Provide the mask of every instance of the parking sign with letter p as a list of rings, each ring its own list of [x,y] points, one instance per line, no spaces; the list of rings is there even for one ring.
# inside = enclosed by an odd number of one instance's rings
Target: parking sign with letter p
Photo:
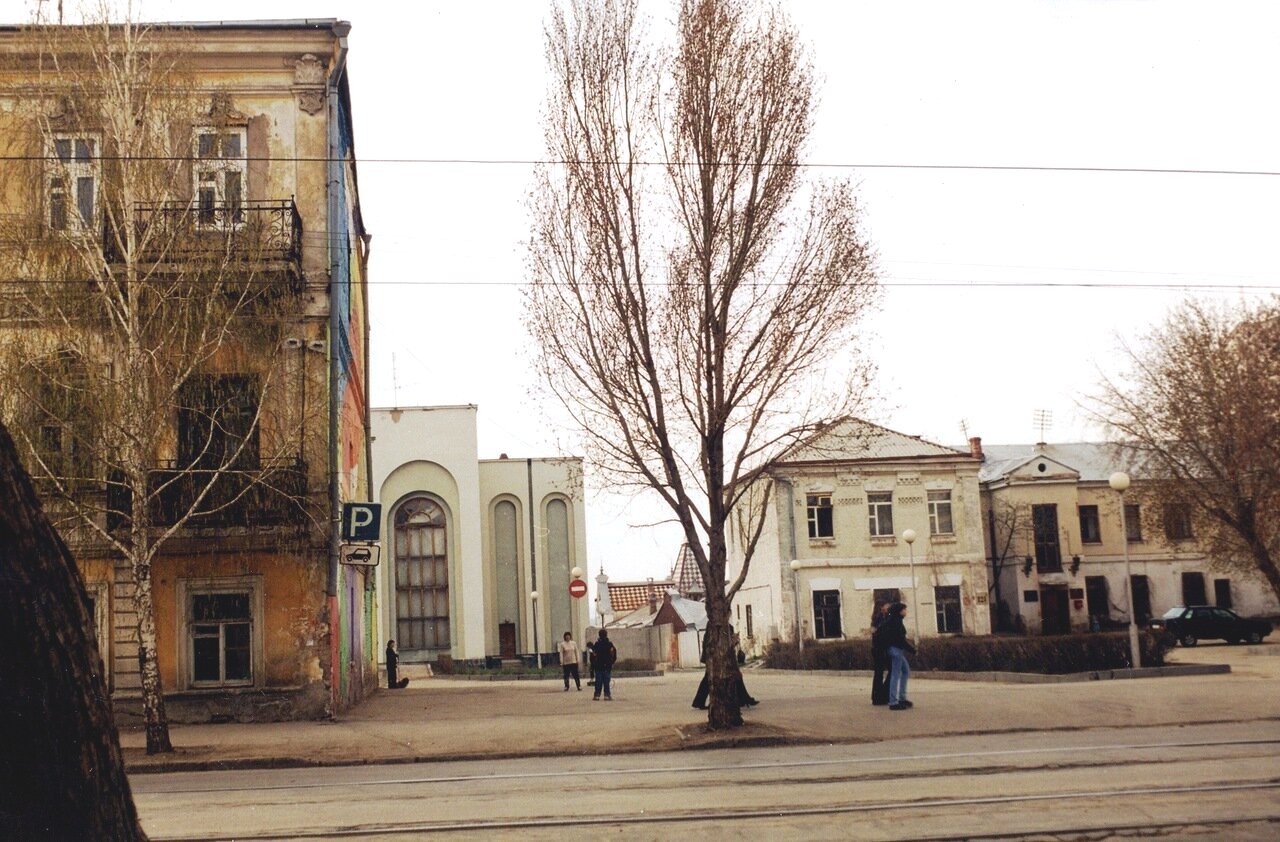
[[[344,541],[378,541],[380,534],[380,519],[381,505],[377,503],[344,503],[342,513],[341,536]]]

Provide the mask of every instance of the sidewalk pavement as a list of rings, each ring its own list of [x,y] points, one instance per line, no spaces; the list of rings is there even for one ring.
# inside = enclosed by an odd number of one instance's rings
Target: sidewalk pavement
[[[121,733],[128,770],[133,773],[240,768],[273,768],[576,754],[601,754],[752,745],[871,742],[886,739],[1037,730],[1181,724],[1280,719],[1276,698],[1280,669],[1280,642],[1252,647],[1207,644],[1170,653],[1176,664],[1230,664],[1231,673],[1053,684],[929,680],[924,673],[913,674],[908,690],[916,708],[898,713],[869,705],[870,678],[858,675],[749,670],[745,680],[760,706],[744,710],[745,727],[728,732],[708,732],[705,713],[689,707],[702,673],[684,670],[659,677],[615,678],[613,702],[592,701],[591,687],[564,692],[559,680],[503,682],[420,679],[401,691],[382,690],[335,721],[170,726],[175,753],[147,757],[141,729]]]

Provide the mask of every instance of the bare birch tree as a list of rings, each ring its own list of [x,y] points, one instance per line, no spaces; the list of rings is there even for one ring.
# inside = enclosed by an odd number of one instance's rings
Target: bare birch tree
[[[271,457],[292,453],[305,422],[299,417],[263,424],[280,368],[282,279],[272,270],[275,248],[290,237],[288,213],[253,213],[240,182],[219,174],[225,159],[243,154],[236,133],[225,129],[237,119],[230,102],[200,91],[184,67],[190,55],[183,33],[125,21],[111,24],[104,16],[81,26],[33,26],[8,56],[22,71],[8,138],[12,159],[28,161],[7,183],[3,239],[4,264],[15,272],[3,285],[0,373],[5,389],[4,410],[40,490],[54,502],[51,511],[74,545],[98,550],[125,561],[131,577],[148,753],[171,751],[157,651],[152,568],[167,542],[187,526],[217,524],[267,489],[302,498],[306,482]]]
[[[879,296],[872,259],[852,187],[841,181],[812,184],[805,179],[804,158],[814,107],[814,72],[796,31],[778,7],[741,0],[688,0],[678,3],[675,45],[664,52],[652,46],[633,0],[573,0],[553,7],[546,30],[546,54],[552,80],[544,121],[549,164],[541,170],[530,201],[533,218],[527,308],[544,381],[589,442],[590,453],[612,482],[657,491],[677,519],[706,583],[709,636],[710,726],[716,729],[741,724],[729,623],[731,602],[744,578],[773,495],[769,467],[790,448],[854,413],[872,368],[858,353],[856,326]],[[728,518],[736,508],[747,513],[745,563],[735,582],[726,581]]]
[[[1190,300],[1180,306],[1136,348],[1126,348],[1128,370],[1122,379],[1105,379],[1091,410],[1104,423],[1124,456],[1144,477],[1140,494],[1163,513],[1171,536],[1187,535],[1192,523],[1196,538],[1218,564],[1260,572],[1280,598],[1280,413],[1280,298],[1256,305],[1223,306]]]

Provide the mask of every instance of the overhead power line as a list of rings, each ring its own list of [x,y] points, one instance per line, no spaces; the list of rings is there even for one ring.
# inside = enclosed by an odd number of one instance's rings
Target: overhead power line
[[[828,169],[873,169],[1079,173],[1248,176],[1280,176],[1280,171],[1213,168],[1131,167],[1036,165],[1002,165],[929,163],[842,162],[788,162],[763,165],[769,167]],[[565,165],[571,164],[602,165],[625,164],[629,162],[606,159],[469,158],[356,158],[356,164],[506,166]],[[237,160],[257,162],[319,163],[346,162],[346,158],[283,156],[244,157]],[[205,159],[194,156],[118,156],[98,155],[93,160],[124,161],[200,161]],[[639,166],[698,166],[698,161],[659,161],[639,160],[629,163]],[[3,155],[0,160],[17,161],[55,161],[59,158],[49,155]],[[750,162],[707,162],[713,166],[733,166]]]

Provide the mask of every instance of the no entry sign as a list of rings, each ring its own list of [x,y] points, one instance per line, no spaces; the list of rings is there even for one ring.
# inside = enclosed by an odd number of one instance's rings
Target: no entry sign
[[[575,598],[581,598],[586,596],[588,589],[587,583],[580,579],[574,579],[569,584],[568,590],[570,595]]]

